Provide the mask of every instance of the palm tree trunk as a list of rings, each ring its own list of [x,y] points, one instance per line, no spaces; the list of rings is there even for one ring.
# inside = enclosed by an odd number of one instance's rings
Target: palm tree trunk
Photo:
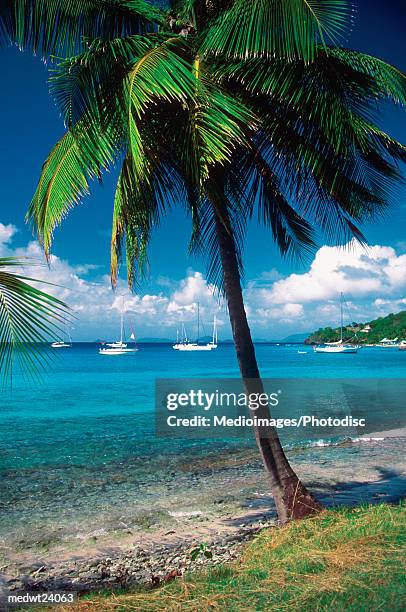
[[[244,381],[245,393],[263,393],[263,387],[256,359],[255,351],[244,307],[237,253],[227,208],[217,197],[214,205],[212,200],[215,217],[217,235],[221,257],[224,280],[224,286],[235,347],[241,374]],[[266,432],[258,426],[254,426],[256,440],[270,484],[271,490],[280,522],[284,523],[292,519],[299,519],[320,511],[322,507],[306,489],[297,476],[288,462],[277,433],[275,429],[266,428]],[[256,411],[256,415],[260,418],[270,418],[269,407],[265,406]]]

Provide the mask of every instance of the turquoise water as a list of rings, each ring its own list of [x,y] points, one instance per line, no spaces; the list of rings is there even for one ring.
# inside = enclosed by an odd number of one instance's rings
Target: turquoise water
[[[97,344],[76,344],[73,348],[60,351],[50,373],[45,376],[39,386],[28,386],[21,378],[14,381],[13,392],[1,394],[0,427],[0,468],[15,470],[58,463],[74,464],[101,463],[130,454],[149,456],[156,443],[152,416],[154,409],[154,387],[156,378],[216,378],[239,377],[233,346],[225,345],[209,353],[173,351],[169,345],[141,345],[138,353],[130,356],[103,357],[98,354]],[[406,353],[397,350],[366,348],[353,355],[333,355],[315,354],[311,349],[293,345],[288,346],[258,345],[256,351],[263,378],[403,378],[406,372]],[[193,446],[190,441],[158,442],[168,452],[177,452],[179,444]],[[386,421],[375,424],[380,429],[400,425],[390,418],[398,416],[391,414]],[[299,354],[297,350],[306,350],[308,354]],[[198,446],[208,445],[200,442]]]
[[[227,447],[231,452],[254,445],[250,440],[240,441],[157,439],[154,435],[154,385],[156,377],[173,378],[239,377],[233,346],[221,345],[216,351],[205,353],[185,353],[174,351],[167,345],[141,345],[136,355],[111,358],[98,355],[97,344],[78,344],[59,352],[53,368],[38,386],[29,386],[16,376],[12,392],[3,392],[0,399],[0,467],[1,471],[0,498],[0,535],[6,540],[11,536],[23,546],[32,544],[51,531],[50,539],[58,537],[53,531],[70,528],[73,512],[76,524],[86,520],[89,524],[106,515],[105,521],[113,521],[112,507],[128,509],[136,504],[138,514],[160,509],[164,498],[183,484],[187,490],[187,479],[193,472],[193,464],[205,457],[215,457]],[[255,348],[263,377],[296,378],[404,378],[406,370],[406,353],[397,350],[366,348],[354,355],[332,355],[314,354],[311,349],[297,346],[276,346],[263,344]],[[390,429],[404,425],[404,410],[380,415],[380,420],[371,424],[370,430]],[[308,354],[299,354],[297,349],[306,350]]]

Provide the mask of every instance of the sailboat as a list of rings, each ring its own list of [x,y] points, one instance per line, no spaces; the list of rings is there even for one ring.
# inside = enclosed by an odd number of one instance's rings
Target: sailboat
[[[71,348],[72,346],[72,342],[70,334],[68,330],[65,330],[65,340],[57,341],[51,343],[51,347],[56,349],[65,348]]]
[[[124,355],[133,354],[138,351],[138,348],[128,348],[127,344],[124,340],[124,300],[123,305],[121,310],[120,325],[120,340],[115,342],[104,344],[99,350],[99,354],[104,355]],[[131,334],[131,338],[134,339],[134,334]]]
[[[173,346],[172,348],[176,350],[179,350],[180,346],[189,342],[188,341],[185,325],[182,321],[181,328],[181,333],[179,333],[179,327],[177,330],[177,335],[176,342]]]
[[[216,349],[218,345],[218,341],[217,322],[216,317],[214,314],[213,325],[213,330],[212,339],[209,343],[203,344],[199,344],[200,328],[200,308],[198,302],[197,307],[197,342],[192,342],[188,340],[184,324],[182,322],[182,338],[179,342],[179,333],[177,333],[177,341],[172,348],[176,350],[183,351],[210,351]]]
[[[357,353],[360,347],[353,345],[343,344],[343,293],[340,293],[340,340],[336,342],[328,342],[322,345],[315,346],[313,349],[315,353],[345,354]]]

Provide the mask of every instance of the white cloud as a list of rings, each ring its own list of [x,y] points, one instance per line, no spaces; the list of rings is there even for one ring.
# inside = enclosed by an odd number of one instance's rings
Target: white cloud
[[[14,236],[18,231],[16,227],[12,224],[5,225],[0,222],[0,256],[4,256],[7,250],[7,246],[11,241]]]
[[[398,255],[392,247],[377,245],[365,249],[354,241],[341,248],[324,246],[317,251],[308,271],[301,274],[294,273],[276,281],[268,287],[262,287],[256,283],[250,283],[247,292],[247,300],[250,306],[251,324],[275,329],[274,320],[285,326],[285,331],[310,330],[326,325],[337,325],[339,321],[339,293],[342,291],[346,297],[347,306],[345,314],[347,320],[366,321],[406,307],[406,254]],[[277,332],[270,332],[270,336],[277,337]]]
[[[391,247],[377,245],[365,249],[355,242],[351,242],[344,248],[324,246],[318,250],[308,272],[303,274],[293,274],[275,283],[270,291],[264,290],[263,298],[274,304],[282,304],[288,302],[297,302],[301,303],[318,302],[322,300],[336,299],[340,291],[354,298],[364,298],[368,296],[389,295],[406,289],[406,255],[397,255],[395,250]]]
[[[258,278],[254,279],[251,284],[260,285],[265,285],[273,282],[282,278],[282,275],[277,269],[273,268],[272,269],[268,271],[264,271],[260,274]]]
[[[34,241],[21,248],[12,248],[12,239],[17,230],[14,226],[5,226],[0,223],[0,253],[4,256],[12,255],[25,260],[22,271],[25,276],[50,283],[43,289],[69,304],[75,317],[72,334],[75,340],[94,340],[100,338],[110,338],[117,333],[119,314],[123,304],[126,312],[126,319],[138,337],[153,336],[176,337],[176,328],[182,320],[187,324],[191,335],[196,322],[196,302],[200,303],[201,320],[206,326],[205,332],[210,333],[210,326],[214,313],[219,311],[218,301],[213,294],[214,287],[208,285],[200,272],[189,271],[187,277],[179,281],[175,281],[159,279],[158,286],[166,289],[156,294],[131,294],[122,280],[119,285],[116,292],[112,292],[109,276],[103,276],[95,281],[86,278],[89,273],[97,270],[99,266],[88,264],[73,266],[67,261],[52,254],[48,267],[45,262],[40,246]],[[224,324],[225,317],[220,316],[219,325]]]
[[[276,271],[265,272],[248,284],[245,293],[246,310],[254,336],[276,339],[297,331],[310,331],[321,326],[339,324],[338,292],[343,291],[348,303],[347,320],[364,321],[406,308],[406,255],[398,255],[392,247],[376,245],[366,250],[351,242],[345,249],[325,246],[318,250],[308,271],[302,274],[291,274],[284,278]],[[209,334],[213,314],[217,313],[223,339],[232,337],[224,305],[219,306],[218,297],[200,272],[189,270],[185,278],[180,280],[158,277],[155,283],[156,289],[145,294],[130,294],[123,280],[114,294],[108,276],[96,277],[98,266],[92,264],[74,265],[56,256],[51,256],[50,267],[33,262],[44,261],[40,246],[34,240],[22,248],[13,248],[12,241],[17,231],[16,226],[0,224],[0,254],[28,258],[24,268],[25,275],[52,283],[47,289],[57,297],[69,303],[76,317],[72,336],[77,340],[109,339],[117,334],[119,314],[124,299],[127,320],[138,337],[153,336],[174,338],[181,321],[185,323],[192,337],[196,321],[196,303],[199,302],[202,321],[205,325],[205,332]]]
[[[191,271],[186,279],[181,281],[179,289],[173,293],[172,302],[174,310],[184,309],[188,310],[191,304],[195,303],[198,301],[204,304],[212,302],[215,289],[213,285],[208,285],[202,274],[199,272],[193,272]]]

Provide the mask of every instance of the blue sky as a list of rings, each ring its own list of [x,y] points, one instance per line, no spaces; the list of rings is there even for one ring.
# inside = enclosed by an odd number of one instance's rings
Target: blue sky
[[[18,249],[23,253],[32,237],[31,230],[24,225],[24,215],[36,184],[42,163],[50,149],[63,132],[63,124],[48,93],[46,69],[39,59],[12,48],[0,50],[3,90],[0,99],[0,110],[2,121],[0,156],[0,223],[7,227],[14,226],[12,233],[3,230],[3,251],[10,253]],[[109,249],[112,201],[115,177],[113,173],[105,178],[104,186],[94,185],[92,195],[79,207],[73,211],[63,227],[57,231],[53,250],[59,261],[66,262],[71,273],[81,275],[86,283],[106,283],[109,263]],[[141,286],[140,293],[169,298],[196,272],[204,272],[203,263],[186,255],[190,227],[190,221],[178,210],[169,217],[162,228],[157,230],[153,239],[150,252],[151,278]],[[358,0],[355,25],[347,45],[376,55],[406,70],[404,43],[406,35],[406,7],[401,0]],[[248,232],[245,255],[247,296],[254,285],[272,291],[274,281],[292,274],[307,274],[311,263],[300,266],[281,260],[268,233],[254,225]],[[384,222],[364,228],[371,244],[395,247],[397,257],[405,251],[406,199],[404,192],[395,199]],[[382,126],[401,141],[406,142],[406,114],[388,105],[382,118]],[[261,337],[276,337],[294,331],[295,319],[294,315],[291,322],[282,322],[282,327],[276,325],[276,317],[261,325],[254,322],[254,332]],[[168,335],[169,330],[157,319],[155,323],[151,322],[146,335]],[[370,304],[381,296],[372,294],[362,299]],[[110,319],[104,323],[101,317],[98,326],[110,326]],[[79,333],[82,338],[87,337],[84,324]],[[304,322],[297,321],[297,328],[302,330]],[[390,297],[401,299],[399,286],[396,295]],[[98,335],[95,327],[89,340]],[[311,329],[314,324],[311,318],[308,323]]]

